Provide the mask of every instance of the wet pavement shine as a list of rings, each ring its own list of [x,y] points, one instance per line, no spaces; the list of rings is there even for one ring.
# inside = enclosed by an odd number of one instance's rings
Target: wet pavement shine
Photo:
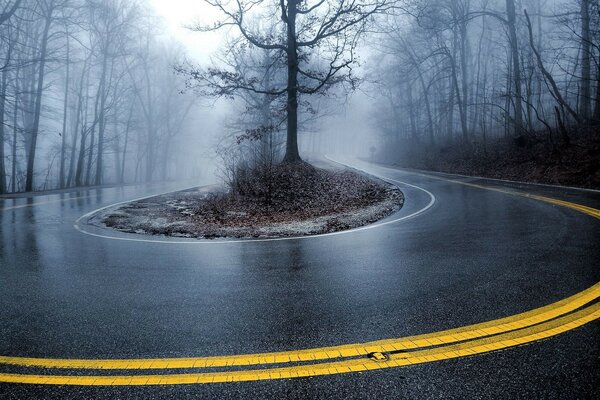
[[[127,359],[219,356],[306,349],[402,337],[464,326],[517,314],[553,303],[587,289],[600,281],[600,220],[560,205],[474,186],[529,193],[600,209],[600,192],[513,183],[385,168],[352,159],[339,160],[384,178],[394,179],[405,195],[405,206],[377,227],[333,235],[273,241],[195,241],[126,234],[85,226],[82,215],[114,203],[182,188],[182,184],[159,184],[89,189],[29,197],[0,198],[0,356],[71,359]],[[0,399],[52,398],[57,399],[316,398],[331,399],[376,398],[600,398],[600,324],[597,320],[551,338],[496,352],[398,368],[314,377],[200,385],[92,387],[0,383]],[[29,373],[24,367],[0,364],[0,373]],[[56,370],[34,370],[35,374],[57,374]]]

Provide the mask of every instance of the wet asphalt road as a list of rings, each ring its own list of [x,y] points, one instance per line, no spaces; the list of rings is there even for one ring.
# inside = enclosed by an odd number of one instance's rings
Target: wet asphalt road
[[[383,168],[352,160],[353,164],[383,177],[394,178],[427,190],[435,196],[435,204],[421,215],[377,228],[338,235],[279,241],[228,243],[167,243],[112,240],[83,234],[72,227],[75,220],[94,209],[130,199],[180,188],[176,183],[85,190],[30,198],[0,199],[0,355],[58,358],[118,358],[185,357],[279,351],[368,341],[436,331],[503,317],[552,303],[600,282],[600,221],[576,211],[530,199],[470,187],[410,172]],[[97,388],[0,384],[0,399],[243,398],[598,398],[600,394],[600,323],[596,321],[557,337],[501,352],[409,367],[363,373],[288,380],[190,386]],[[457,177],[453,179],[539,194],[600,208],[600,193]],[[399,185],[406,197],[404,209],[388,219],[410,215],[431,203],[431,195],[413,186]],[[0,373],[15,370],[0,366]],[[120,233],[123,238],[140,238]]]

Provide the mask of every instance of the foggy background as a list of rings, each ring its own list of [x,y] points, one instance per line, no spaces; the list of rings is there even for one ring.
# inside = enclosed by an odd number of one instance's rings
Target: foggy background
[[[260,116],[259,106],[250,106],[257,97],[207,95],[189,82],[189,75],[176,72],[177,66],[226,67],[231,44],[240,38],[234,27],[211,32],[195,32],[188,28],[210,25],[220,18],[219,10],[199,0],[1,0],[0,14],[0,193],[94,185],[182,179],[218,179],[230,159],[255,151],[256,144],[239,139],[281,112],[282,104],[269,100],[267,115]],[[392,11],[374,17],[357,38],[352,74],[360,80],[353,90],[343,85],[323,95],[301,96],[307,102],[300,112],[299,139],[300,155],[342,153],[418,167],[420,160],[448,152],[482,155],[494,150],[495,139],[507,138],[523,147],[542,141],[551,149],[572,140],[573,132],[600,119],[600,6],[596,0],[405,0]],[[260,139],[275,162],[281,157],[286,125],[274,124],[267,143]],[[265,55],[252,47],[242,54],[249,66]],[[264,16],[250,23],[256,27],[277,26],[277,19],[267,20]],[[264,1],[265,10],[278,7],[278,1]],[[274,71],[272,80],[281,79],[281,72]]]

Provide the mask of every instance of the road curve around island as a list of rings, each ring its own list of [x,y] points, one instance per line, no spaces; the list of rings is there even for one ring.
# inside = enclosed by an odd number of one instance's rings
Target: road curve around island
[[[91,190],[21,199],[0,199],[1,237],[0,269],[2,310],[0,316],[0,382],[58,385],[159,385],[283,379],[387,369],[477,355],[529,344],[577,329],[600,318],[598,256],[600,194],[593,192],[400,170],[376,166],[353,159],[331,159],[372,174],[398,185],[406,194],[404,209],[374,225],[339,233],[281,240],[200,241],[138,237],[85,226],[85,219],[101,208],[178,188],[174,185],[155,185]]]
[[[78,218],[73,225],[75,229],[84,234],[100,238],[113,240],[184,245],[212,245],[253,242],[265,242],[310,239],[314,239],[329,236],[333,236],[353,233],[364,230],[375,229],[386,225],[395,223],[418,216],[429,209],[434,205],[436,200],[434,195],[424,188],[404,182],[392,179],[386,179],[391,183],[418,190],[426,193],[429,197],[429,202],[421,208],[407,215],[403,215],[392,218],[388,218],[384,221],[374,223],[359,227],[346,230],[314,235],[281,237],[277,238],[217,239],[206,240],[190,239],[183,240],[172,237],[156,236],[133,234],[125,234],[109,229],[105,229],[88,223],[90,219],[105,210],[125,204],[168,193],[170,192],[154,194],[131,200],[116,203],[105,206],[87,213]]]

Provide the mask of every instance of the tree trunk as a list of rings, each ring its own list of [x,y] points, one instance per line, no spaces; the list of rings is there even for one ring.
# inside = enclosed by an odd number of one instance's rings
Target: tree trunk
[[[434,145],[434,126],[429,95],[429,89],[425,82],[421,68],[410,46],[404,41],[403,45],[404,45],[410,58],[412,64],[417,72],[421,86],[423,92],[429,126],[428,131],[429,145],[432,146]]]
[[[120,175],[119,179],[119,183],[124,183],[124,177],[126,164],[127,154],[128,140],[129,132],[131,124],[134,107],[135,102],[133,101],[131,105],[127,122],[125,132],[124,144],[121,162]]]
[[[91,176],[92,164],[94,156],[95,136],[96,135],[95,128],[95,121],[91,132],[90,144],[88,152],[88,156],[87,160],[85,178],[85,185],[88,186],[91,184]]]
[[[13,110],[13,129],[12,152],[12,157],[11,180],[12,186],[11,188],[13,193],[17,192],[18,189],[16,179],[17,153],[17,148],[18,124],[18,97],[15,95],[14,105]],[[17,68],[15,72],[15,94],[18,93],[20,91],[19,78],[19,68]]]
[[[589,11],[590,5],[589,0],[580,0],[581,10],[581,56],[581,75],[579,108],[579,113],[583,121],[587,121],[590,117],[591,89],[591,51],[590,20]]]
[[[88,118],[88,107],[89,85],[89,74],[92,68],[88,68],[88,76],[86,85],[85,108],[84,106],[85,114],[85,118],[82,124],[80,146],[78,159],[76,172],[75,177],[75,182],[76,186],[82,186],[84,182],[83,177],[85,166],[86,143],[88,132],[87,122]],[[92,123],[92,128],[96,125],[94,120]],[[98,100],[96,96],[96,105]]]
[[[67,178],[66,183],[66,187],[70,187],[72,183],[75,166],[75,159],[77,152],[77,139],[78,137],[77,132],[79,132],[79,126],[81,115],[81,102],[83,101],[79,95],[75,121],[72,127],[72,131],[70,156],[69,169]]]
[[[462,100],[461,122],[463,130],[463,140],[465,144],[469,144],[470,140],[468,126],[468,106],[469,102],[468,81],[468,72],[467,53],[470,47],[467,34],[467,17],[462,17],[460,25],[460,60],[461,66]]]
[[[7,84],[7,77],[8,73],[7,68],[4,68],[2,72],[2,76],[0,84],[0,194],[3,194],[7,192],[6,181],[5,154],[4,155],[5,132],[5,112]]]
[[[447,122],[447,138],[450,142],[453,138],[454,124],[454,111],[455,99],[454,80],[455,79],[451,78],[448,83],[448,101],[447,118],[446,122]]]
[[[98,130],[98,147],[96,168],[95,181],[94,180],[95,185],[99,185],[102,183],[103,169],[103,156],[104,136],[106,124],[106,109],[105,111],[108,90],[106,90],[108,49],[110,42],[107,42],[107,46],[103,53],[102,73],[100,85],[100,106],[98,120],[99,127]]]
[[[155,153],[156,137],[156,127],[154,121],[155,116],[154,113],[154,108],[153,97],[150,82],[148,67],[146,66],[145,72],[146,80],[146,96],[148,104],[146,117],[148,125],[148,137],[146,155],[146,162],[145,181],[148,182],[152,181],[154,174]]]
[[[80,143],[79,152],[76,171],[75,174],[75,186],[82,186],[83,181],[82,180],[84,164],[85,154],[85,149],[87,134],[85,131],[85,124],[82,127]]]
[[[595,121],[600,121],[600,63],[597,70],[597,76],[596,81],[597,85],[596,90],[596,95],[594,111],[593,117]]]
[[[555,116],[556,114],[557,123],[559,127],[559,130],[565,146],[569,146],[570,144],[570,140],[568,132],[561,117],[560,109],[556,106],[554,106]]]
[[[514,94],[514,104],[515,114],[514,119],[515,123],[515,127],[514,131],[516,135],[520,134],[523,126],[522,111],[521,73],[518,46],[516,27],[516,16],[514,0],[506,0],[507,17],[512,63],[513,81],[515,93]]]
[[[409,116],[411,132],[411,136],[413,143],[418,144],[419,142],[419,135],[417,129],[417,119],[415,113],[415,106],[412,94],[412,85],[407,83],[406,90],[407,100],[408,102]]]
[[[486,30],[486,20],[484,15],[482,18],[482,27],[481,34],[479,37],[477,48],[476,66],[476,70],[475,85],[474,92],[472,96],[473,99],[477,99],[481,98],[480,94],[481,84],[481,75],[482,53],[483,40],[485,36]],[[481,113],[479,104],[474,106],[474,111],[469,128],[469,132],[475,132],[480,118],[480,113]],[[485,81],[483,85],[485,89]],[[487,65],[487,59],[486,62]]]
[[[63,105],[63,121],[61,139],[62,137],[61,143],[60,166],[59,184],[61,189],[65,187],[65,164],[66,142],[66,134],[68,97],[69,86],[70,60],[70,56],[69,37],[67,32],[66,44],[67,48],[66,59],[66,77],[64,98]]]
[[[48,10],[48,14],[45,19],[45,25],[41,44],[42,46],[39,58],[40,65],[39,66],[34,115],[34,120],[31,135],[31,140],[27,163],[26,182],[25,191],[29,192],[33,190],[34,166],[35,156],[41,111],[41,107],[44,79],[44,74],[46,58],[49,32],[52,20],[52,10]]]
[[[77,106],[76,117],[73,128],[73,132],[71,146],[71,154],[69,168],[69,172],[67,180],[67,188],[72,185],[76,162],[75,158],[77,153],[76,149],[77,133],[81,131],[82,138],[82,143],[85,144],[84,134],[85,122],[82,122],[80,131],[80,122],[85,118],[82,117],[84,101],[86,105],[85,109],[87,110],[87,98],[89,91],[88,82],[89,84],[89,71],[87,68],[87,59],[84,63],[79,83],[78,104]],[[84,95],[84,81],[86,82],[85,87],[85,98]],[[79,171],[79,162],[77,162],[78,169]],[[85,79],[87,74],[87,80]],[[81,154],[81,148],[80,150],[80,156]]]
[[[297,162],[301,161],[298,149],[298,76],[298,59],[296,39],[297,0],[288,0],[287,27],[287,65],[288,69],[287,96],[287,132],[286,151],[283,161],[289,163]]]
[[[469,142],[468,131],[466,117],[466,112],[465,110],[466,106],[463,99],[461,99],[461,95],[458,83],[458,79],[457,75],[455,59],[452,57],[450,57],[452,77],[453,86],[456,94],[456,100],[458,104],[461,126],[463,143],[468,146]]]
[[[531,22],[526,10],[524,10],[525,15],[528,29],[530,46],[537,60],[538,66],[544,77],[549,84],[552,89],[552,94],[553,96],[561,107],[563,109],[567,110],[577,123],[581,123],[582,122],[580,117],[575,111],[564,99],[561,94],[556,82],[550,73],[545,67],[541,56],[539,52],[534,45]]]

